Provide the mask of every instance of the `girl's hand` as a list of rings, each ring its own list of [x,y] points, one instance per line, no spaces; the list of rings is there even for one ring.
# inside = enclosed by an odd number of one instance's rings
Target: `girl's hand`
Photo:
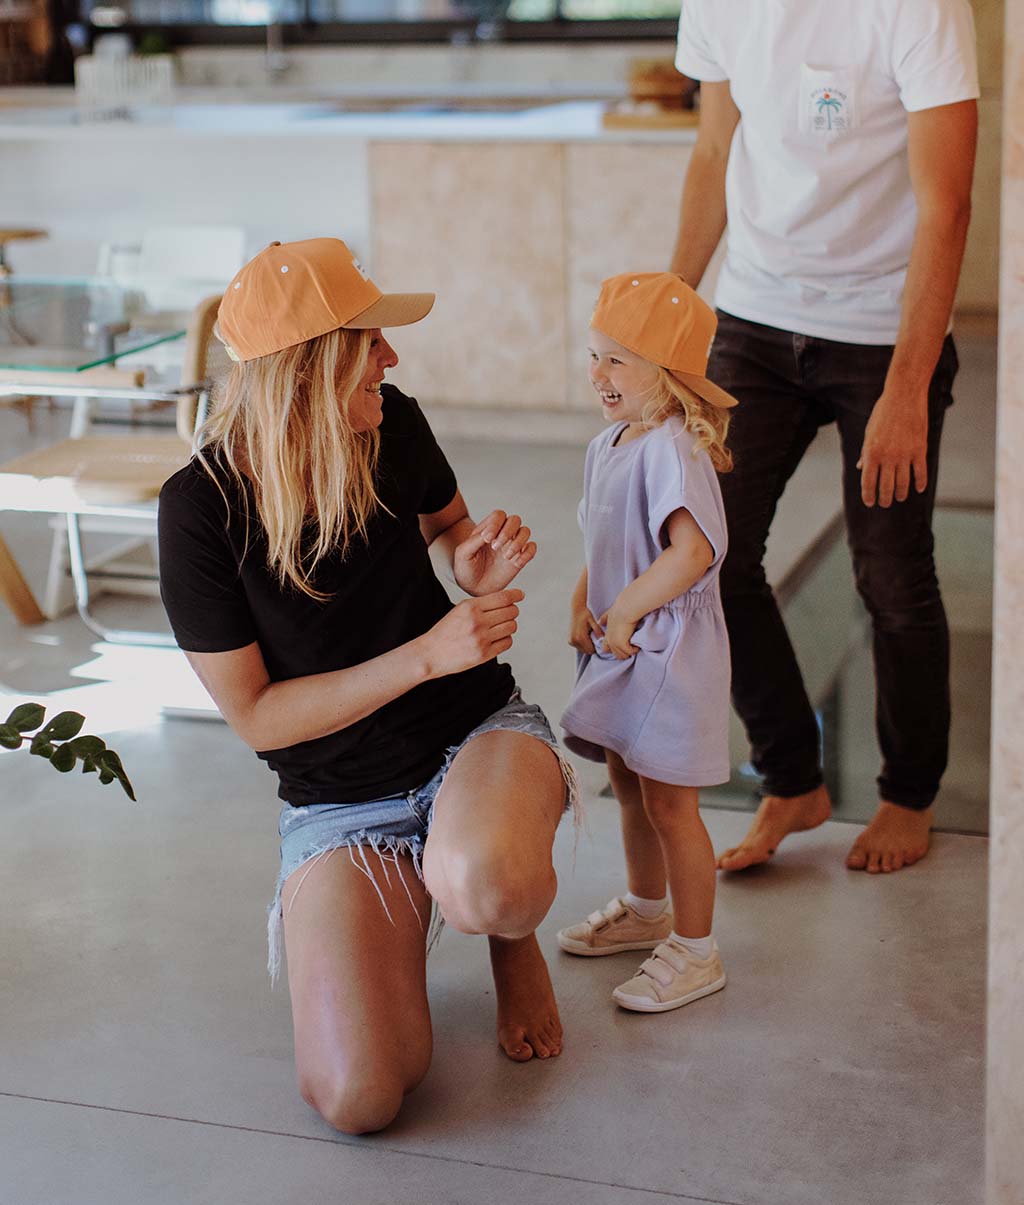
[[[633,618],[623,613],[616,602],[598,621],[603,629],[605,647],[618,659],[627,660],[641,650],[630,642],[639,622],[639,618]]]
[[[579,652],[590,655],[595,654],[594,636],[601,637],[603,633],[600,626],[588,608],[584,606],[580,609],[572,609],[569,637],[568,643]]]
[[[495,510],[475,527],[470,536],[455,548],[453,559],[453,571],[456,583],[468,594],[480,596],[504,589],[533,558],[537,550],[536,543],[530,541],[530,529],[523,525],[519,515],[506,515],[505,511]]]
[[[421,638],[426,656],[428,678],[432,679],[467,670],[492,659],[511,647],[517,627],[518,603],[525,597],[521,590],[512,588],[461,601]]]

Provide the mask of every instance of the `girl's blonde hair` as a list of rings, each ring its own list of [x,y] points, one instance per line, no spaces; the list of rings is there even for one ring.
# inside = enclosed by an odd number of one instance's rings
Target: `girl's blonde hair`
[[[730,419],[729,410],[711,405],[661,366],[657,367],[658,376],[650,398],[645,405],[642,414],[642,421],[649,426],[659,425],[672,415],[678,415],[694,437],[695,451],[706,450],[713,466],[719,473],[730,472],[733,466],[732,456],[726,445]]]
[[[312,581],[317,564],[337,547],[343,556],[356,538],[366,538],[368,522],[381,503],[374,482],[380,444],[379,430],[354,431],[349,418],[349,401],[366,371],[371,339],[370,331],[338,329],[273,354],[235,364],[215,408],[199,433],[197,458],[221,488],[213,463],[224,467],[237,483],[245,503],[247,530],[249,521],[247,483],[252,486],[258,516],[268,538],[267,564],[282,586],[291,585],[320,602],[329,597],[313,587]]]

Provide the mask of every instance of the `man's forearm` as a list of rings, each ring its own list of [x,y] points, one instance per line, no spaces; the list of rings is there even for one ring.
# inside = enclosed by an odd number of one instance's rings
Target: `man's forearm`
[[[970,215],[969,204],[921,216],[914,238],[902,305],[900,328],[885,386],[916,391],[926,390],[936,365],[948,326],[960,273]]]
[[[704,151],[699,145],[694,148],[685,177],[677,237],[669,269],[679,275],[693,288],[697,288],[716,249],[726,226],[725,178],[727,157]]]

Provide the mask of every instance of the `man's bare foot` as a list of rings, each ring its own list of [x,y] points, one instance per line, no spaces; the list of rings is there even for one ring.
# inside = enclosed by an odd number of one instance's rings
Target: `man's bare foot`
[[[854,870],[866,870],[869,874],[890,873],[914,864],[926,855],[929,848],[933,809],[914,810],[882,800],[871,823],[856,839],[846,860],[847,867]]]
[[[826,787],[820,786],[811,792],[793,797],[764,796],[750,828],[740,845],[727,850],[717,858],[717,868],[728,871],[737,871],[768,862],[781,842],[790,833],[812,829],[826,821],[831,814],[831,803]]]
[[[489,938],[492,968],[497,997],[497,1029],[499,1045],[512,1060],[524,1062],[535,1056],[543,1059],[560,1055],[562,1046],[562,1029],[557,1006],[547,966],[534,934],[522,939]]]

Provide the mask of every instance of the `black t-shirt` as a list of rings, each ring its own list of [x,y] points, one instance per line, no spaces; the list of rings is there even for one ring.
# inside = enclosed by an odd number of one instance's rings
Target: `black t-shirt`
[[[195,459],[166,482],[159,498],[159,542],[162,598],[179,646],[189,652],[222,652],[258,642],[272,682],[345,668],[365,662],[423,634],[454,606],[434,573],[417,517],[442,510],[456,495],[456,479],[416,402],[385,384],[377,490],[384,507],[370,521],[367,542],[355,538],[345,558],[331,554],[317,565],[313,585],[331,598],[318,602],[291,585],[282,587],[267,565],[267,544],[250,491],[248,542],[241,492],[224,469],[216,470],[232,507],[229,519],[221,492]],[[280,777],[279,797],[293,804],[364,801],[409,791],[430,778],[441,765],[445,751],[506,702],[516,686],[508,667],[494,661],[422,684],[362,720],[328,736],[258,753]]]

